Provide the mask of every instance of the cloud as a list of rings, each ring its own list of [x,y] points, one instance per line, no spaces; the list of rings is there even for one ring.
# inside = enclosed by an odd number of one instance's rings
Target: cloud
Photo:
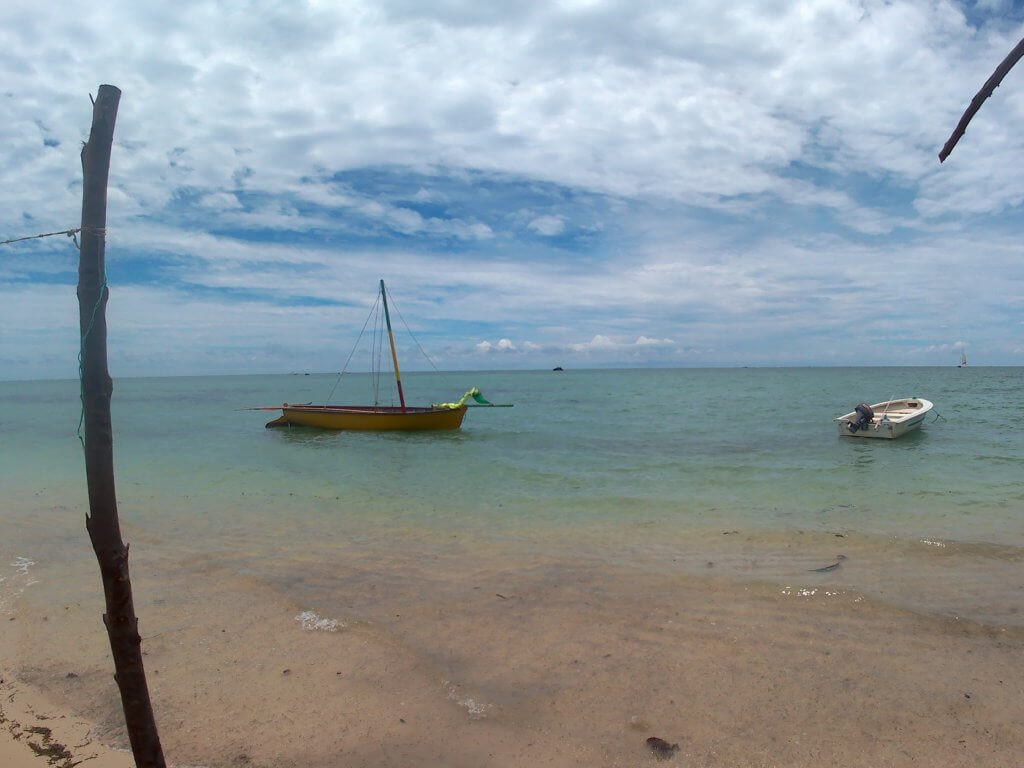
[[[497,342],[492,344],[491,342],[485,340],[480,342],[476,345],[476,349],[480,352],[485,353],[516,353],[520,352],[519,348],[510,340],[506,338],[502,338]]]
[[[81,150],[99,77],[122,88],[108,190],[107,270],[112,289],[112,358],[140,373],[312,369],[325,358],[320,329],[330,328],[329,347],[346,347],[369,313],[377,280],[385,278],[417,334],[426,333],[451,367],[479,365],[482,353],[515,365],[544,367],[570,353],[594,364],[940,363],[957,342],[996,362],[1024,364],[1018,336],[1024,302],[1019,263],[1024,181],[1013,160],[1024,152],[1022,71],[1016,68],[981,109],[950,159],[941,167],[934,156],[975,92],[1020,37],[1020,16],[1001,0],[962,5],[924,0],[706,4],[684,8],[656,2],[469,3],[441,1],[247,6],[245,13],[207,0],[164,9],[116,1],[99,6],[69,1],[61,9],[76,25],[51,24],[23,3],[0,8],[5,119],[0,128],[0,239],[74,227],[81,214]],[[74,295],[77,251],[53,238],[0,248],[0,359],[26,361],[11,375],[65,375],[66,327],[74,327],[77,309],[48,295]],[[153,355],[133,330],[145,329]],[[913,353],[888,343],[904,339]]]
[[[623,351],[634,348],[675,347],[675,342],[670,339],[658,339],[642,335],[632,340],[622,339],[615,339],[602,334],[596,334],[590,341],[586,342],[569,344],[568,349],[575,352],[610,351],[610,350]]]
[[[651,338],[644,336],[640,336],[635,340],[635,345],[640,346],[671,346],[676,343],[672,339],[661,339]]]
[[[597,334],[588,342],[578,343],[569,345],[569,349],[578,352],[585,352],[593,350],[609,349],[618,346],[615,342],[605,335]]]
[[[528,225],[529,228],[541,235],[548,236],[554,236],[562,233],[565,228],[565,223],[562,217],[546,215],[548,216],[540,216],[532,220]]]
[[[227,192],[217,192],[203,195],[197,203],[203,207],[222,211],[242,209],[242,206],[235,195]]]

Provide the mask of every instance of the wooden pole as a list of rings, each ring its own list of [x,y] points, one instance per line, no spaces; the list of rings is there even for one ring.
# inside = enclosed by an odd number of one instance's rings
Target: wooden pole
[[[398,363],[396,350],[388,308],[385,286],[382,278],[380,281],[380,289],[383,305],[388,335],[393,361],[393,366],[402,414],[406,412],[406,408]]]
[[[106,612],[103,619],[107,629],[131,747],[138,768],[164,768],[165,764],[145,677],[138,624],[134,611],[128,564],[128,546],[122,542],[116,503],[113,463],[113,444],[110,405],[112,384],[107,365],[105,309],[108,295],[104,268],[107,186],[114,127],[121,91],[112,85],[100,85],[94,102],[90,136],[81,153],[83,173],[83,195],[78,293],[81,337],[80,366],[86,472],[90,510],[85,523],[100,569],[105,595]]]

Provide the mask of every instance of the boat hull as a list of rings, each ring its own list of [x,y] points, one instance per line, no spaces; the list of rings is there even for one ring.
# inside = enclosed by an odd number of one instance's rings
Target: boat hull
[[[301,426],[334,430],[392,431],[458,430],[468,409],[464,406],[457,408],[413,408],[383,407],[298,405],[282,407],[282,416],[268,423],[266,427]]]
[[[855,410],[836,419],[839,436],[882,439],[894,439],[920,428],[933,405],[930,401],[920,398],[905,399],[881,402],[870,406],[875,414],[871,423],[854,432],[850,431],[849,424],[857,419],[858,415]]]

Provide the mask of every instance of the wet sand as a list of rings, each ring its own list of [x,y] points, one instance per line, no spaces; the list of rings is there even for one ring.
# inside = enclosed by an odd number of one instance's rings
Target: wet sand
[[[1019,673],[1024,630],[903,611],[847,590],[718,581],[710,567],[708,577],[608,566],[595,561],[524,557],[424,556],[423,551],[363,550],[340,557],[335,570],[303,569],[293,558],[287,568],[197,556],[183,561],[151,542],[131,549],[147,674],[169,766],[1016,766],[1024,753],[1024,678]],[[101,617],[103,613],[95,564],[82,560],[54,565],[47,577],[95,585],[95,598],[28,588],[10,596],[1,637],[4,731],[0,731],[0,762],[15,766],[11,725],[50,727],[55,718],[85,723],[85,732],[57,739],[74,755],[67,765],[103,752],[104,761],[124,758],[127,744]],[[654,754],[646,739],[656,737],[679,747],[666,754]],[[85,764],[115,768],[123,762]]]
[[[127,752],[114,749],[96,740],[91,734],[92,724],[74,714],[32,688],[9,678],[6,671],[0,684],[0,764],[6,768],[38,768],[45,765],[65,767],[83,763],[93,768],[131,768],[135,763]]]

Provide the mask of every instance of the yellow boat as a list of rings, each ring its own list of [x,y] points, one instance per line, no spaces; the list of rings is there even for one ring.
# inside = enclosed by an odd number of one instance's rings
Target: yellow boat
[[[435,403],[428,407],[414,407],[406,405],[402,385],[388,307],[384,281],[380,280],[380,291],[400,405],[396,406],[344,406],[283,403],[280,407],[282,415],[266,424],[267,428],[301,426],[335,430],[389,431],[394,430],[418,431],[427,430],[456,430],[460,428],[468,408],[467,401],[471,398],[481,405],[493,407],[475,387],[466,392],[458,401],[449,403]],[[278,407],[265,407],[258,410],[277,410]]]
[[[268,428],[294,425],[337,430],[455,430],[460,428],[467,410],[466,404],[457,408],[358,406],[300,405],[290,405],[286,403],[281,407],[283,415],[265,424]]]

